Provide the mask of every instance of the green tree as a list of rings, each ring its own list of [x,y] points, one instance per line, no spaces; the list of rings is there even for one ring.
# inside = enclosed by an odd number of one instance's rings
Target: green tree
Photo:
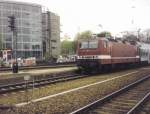
[[[75,43],[76,42],[72,41],[65,40],[61,42],[61,55],[63,55],[63,56],[75,54]]]
[[[92,37],[92,33],[93,35],[92,31],[88,30],[84,31],[80,33],[77,33],[74,39],[73,43],[74,47],[73,45],[74,49],[75,54],[76,52],[78,40],[83,39],[91,39]]]
[[[92,32],[89,30],[79,33],[77,33],[75,37],[75,40],[84,39],[90,39],[92,36]]]
[[[104,31],[102,32],[96,35],[99,37],[111,37],[111,33],[107,31]]]

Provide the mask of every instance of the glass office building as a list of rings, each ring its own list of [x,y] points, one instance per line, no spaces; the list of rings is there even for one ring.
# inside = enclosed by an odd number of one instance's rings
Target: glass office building
[[[0,37],[2,41],[2,45],[3,49],[11,49],[14,53],[15,49],[17,50],[17,57],[20,58],[36,57],[38,59],[42,59],[42,27],[41,23],[42,17],[42,9],[40,5],[34,4],[25,3],[19,2],[1,1],[0,2]],[[17,34],[17,49],[13,47],[15,47],[14,40],[15,42],[12,32],[8,26],[9,24],[9,20],[8,16],[15,16],[16,20]]]

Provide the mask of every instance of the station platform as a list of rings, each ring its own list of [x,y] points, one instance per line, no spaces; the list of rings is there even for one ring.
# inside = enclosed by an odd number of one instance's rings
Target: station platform
[[[43,74],[57,73],[62,72],[72,71],[77,69],[77,67],[65,67],[61,68],[52,68],[38,69],[34,69],[24,70],[20,70],[19,73],[13,73],[10,71],[7,72],[7,71],[2,72],[1,70],[0,74],[0,79],[10,78],[23,76],[28,75],[32,76],[37,75],[35,76]]]

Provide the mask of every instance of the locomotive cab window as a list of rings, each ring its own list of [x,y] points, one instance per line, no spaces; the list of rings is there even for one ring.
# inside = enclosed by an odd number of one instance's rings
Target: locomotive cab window
[[[90,41],[89,44],[89,48],[91,49],[98,48],[98,41]]]
[[[79,45],[80,49],[94,49],[98,48],[98,41],[83,41],[85,42],[81,42]]]
[[[88,47],[88,42],[87,41],[85,42],[81,42],[79,46],[80,46],[80,49],[87,49]]]

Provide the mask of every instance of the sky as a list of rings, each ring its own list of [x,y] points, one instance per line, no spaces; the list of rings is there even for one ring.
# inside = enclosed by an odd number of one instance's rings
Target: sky
[[[150,0],[15,0],[13,1],[18,1],[36,3],[40,4],[45,7],[46,7],[51,11],[59,15],[60,16],[61,28],[62,33],[60,34],[62,35],[66,34],[70,36],[70,37],[74,37],[77,32],[81,32],[86,30],[90,30],[96,33],[106,30],[111,32],[111,33],[115,34],[122,31],[131,30],[138,30],[140,27],[143,31],[143,29],[150,28],[150,13],[149,15],[150,7]]]

